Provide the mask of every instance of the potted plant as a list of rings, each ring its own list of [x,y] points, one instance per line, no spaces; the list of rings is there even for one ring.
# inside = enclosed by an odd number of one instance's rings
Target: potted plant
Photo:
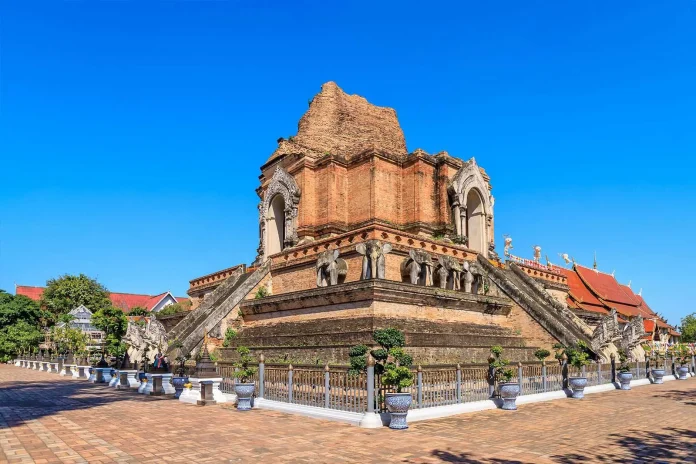
[[[644,345],[643,347],[646,353],[646,357],[653,361],[655,367],[650,368],[650,374],[652,377],[652,382],[655,384],[662,384],[665,373],[664,367],[660,367],[660,362],[662,359],[662,366],[664,366],[664,360],[666,356],[665,352],[657,349],[653,349],[648,345]]]
[[[628,363],[628,359],[624,350],[618,350],[619,358],[618,377],[620,384],[621,390],[630,390],[631,388],[630,383],[633,378],[633,375],[631,371]]]
[[[410,392],[402,392],[402,389],[413,385],[413,375],[410,369],[412,358],[404,352],[402,348],[398,347],[393,347],[388,352],[388,357],[384,365],[382,380],[383,385],[392,387],[397,391],[385,393],[385,404],[390,414],[391,418],[389,428],[394,429],[408,429],[407,418],[408,411],[412,402],[412,397]]]
[[[678,380],[686,380],[688,376],[689,368],[688,369],[689,355],[689,350],[686,345],[682,344],[678,344],[673,347],[673,353],[675,356],[675,363],[677,364],[676,371]]]
[[[564,352],[565,357],[567,357],[568,364],[574,369],[574,373],[579,374],[579,375],[568,377],[568,383],[572,393],[571,398],[580,399],[584,398],[584,389],[587,384],[587,378],[582,373],[582,367],[588,365],[590,361],[589,358],[588,347],[583,341],[579,341],[575,346],[565,347]]]
[[[235,368],[232,376],[236,379],[234,387],[237,398],[237,409],[241,411],[251,410],[251,400],[255,390],[255,385],[252,379],[257,369],[250,365],[253,360],[250,354],[250,349],[244,346],[239,346],[236,350],[239,356],[239,360],[233,364]]]
[[[501,399],[503,400],[502,409],[507,410],[516,410],[516,399],[521,391],[517,382],[511,382],[514,373],[512,369],[508,368],[509,360],[502,358],[503,348],[500,346],[493,346],[491,349],[491,355],[488,359],[491,374]]]

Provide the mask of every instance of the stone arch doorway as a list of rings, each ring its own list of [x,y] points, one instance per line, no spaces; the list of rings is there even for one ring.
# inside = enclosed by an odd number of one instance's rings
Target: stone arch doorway
[[[486,250],[485,238],[486,234],[485,227],[486,227],[484,205],[480,194],[477,189],[473,188],[467,193],[466,204],[466,234],[468,238],[468,247],[476,251],[482,253]]]
[[[271,200],[267,213],[266,222],[267,238],[266,242],[268,249],[266,254],[272,255],[283,251],[285,240],[285,202],[282,194],[276,194]]]

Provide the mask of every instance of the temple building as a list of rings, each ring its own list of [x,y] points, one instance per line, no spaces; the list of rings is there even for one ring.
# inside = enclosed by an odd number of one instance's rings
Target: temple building
[[[278,140],[278,147],[259,168],[258,245],[252,266],[241,264],[191,280],[189,293],[195,309],[168,333],[169,340],[177,339],[190,352],[199,347],[206,333],[221,339],[229,326],[239,332],[233,343],[246,345],[270,361],[346,363],[351,345],[372,344],[372,333],[376,328],[397,327],[405,333],[408,349],[419,363],[484,362],[492,345],[502,345],[509,359],[529,361],[537,349],[585,341],[601,359],[623,348],[640,360],[643,354],[640,345],[652,320],[659,330],[670,328],[648,308],[640,296],[604,278],[604,274],[576,266],[569,269],[511,256],[511,240],[506,238],[504,257],[496,252],[493,190],[489,176],[474,158],[461,159],[443,151],[432,155],[420,149],[409,152],[394,109],[374,106],[361,96],[345,94],[333,81],[323,85],[300,120],[296,136]]]

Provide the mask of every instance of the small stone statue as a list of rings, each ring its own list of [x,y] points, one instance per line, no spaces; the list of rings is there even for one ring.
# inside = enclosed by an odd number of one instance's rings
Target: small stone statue
[[[340,253],[339,250],[328,250],[319,254],[316,267],[317,273],[317,287],[325,287],[331,285],[336,285],[338,282],[339,276],[345,276],[347,272],[347,264],[344,259],[338,258]]]
[[[416,285],[420,284],[426,286],[433,286],[433,277],[432,273],[433,267],[433,263],[430,256],[427,252],[418,250],[411,250],[409,253],[409,258],[407,258],[402,262],[401,271],[403,276],[408,276],[410,283]]]
[[[475,279],[471,270],[470,262],[466,261],[463,263],[464,287],[464,293],[472,293],[472,286]]]
[[[439,265],[437,270],[439,279],[439,285],[441,289],[449,288],[455,290],[460,290],[461,275],[463,270],[461,265],[455,258],[448,256],[440,256],[438,259]]]
[[[510,255],[510,250],[514,248],[512,244],[512,239],[509,235],[504,235],[504,254],[506,257]]]
[[[537,245],[533,246],[533,254],[535,264],[540,262],[541,254],[541,247]]]
[[[363,255],[361,280],[374,278],[385,279],[386,270],[385,259],[385,255],[389,253],[392,249],[391,244],[387,243],[383,244],[377,240],[370,240],[356,245],[356,250],[359,254]]]

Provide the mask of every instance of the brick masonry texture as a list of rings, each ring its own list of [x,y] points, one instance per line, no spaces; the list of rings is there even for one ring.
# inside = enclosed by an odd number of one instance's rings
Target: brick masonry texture
[[[591,395],[580,401],[567,399],[521,406],[514,412],[494,410],[411,424],[409,430],[397,432],[386,429],[368,430],[341,424],[262,410],[239,412],[228,406],[195,407],[169,399],[154,398],[6,365],[0,365],[0,463],[202,462],[281,463],[383,463],[387,462],[416,463],[462,462],[472,464],[515,463],[684,463],[693,462],[696,455],[696,379]]]

